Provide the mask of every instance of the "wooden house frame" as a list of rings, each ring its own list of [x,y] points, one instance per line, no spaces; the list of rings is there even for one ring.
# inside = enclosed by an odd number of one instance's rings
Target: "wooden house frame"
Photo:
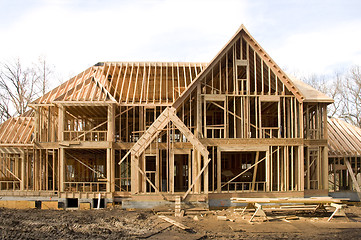
[[[0,194],[4,196],[51,196],[60,201],[67,199],[93,199],[100,195],[108,201],[127,201],[132,206],[151,201],[155,203],[173,201],[176,196],[181,196],[183,201],[203,201],[215,206],[232,197],[268,197],[273,196],[296,197],[328,195],[328,184],[327,107],[333,100],[314,89],[287,76],[242,25],[233,37],[209,63],[151,62],[101,62],[91,67],[39,98],[31,104],[32,111],[28,115],[10,119],[0,126],[0,171]]]

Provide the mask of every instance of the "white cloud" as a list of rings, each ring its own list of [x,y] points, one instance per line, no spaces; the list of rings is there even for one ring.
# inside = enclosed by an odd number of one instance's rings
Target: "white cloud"
[[[344,22],[336,25],[332,25],[327,28],[316,31],[305,32],[289,36],[283,41],[285,42],[279,44],[279,48],[273,50],[273,55],[277,63],[281,66],[285,66],[291,70],[295,70],[300,71],[305,74],[315,73],[322,74],[331,74],[336,71],[355,64],[361,65],[361,32],[357,30],[361,27],[361,21],[354,21],[352,22]]]
[[[252,2],[232,0],[219,1],[215,0],[192,0],[178,1],[166,0],[140,1],[90,0],[86,2],[82,0],[63,1],[57,0],[43,0],[43,5],[33,7],[7,26],[0,28],[0,60],[16,57],[26,61],[35,61],[39,55],[44,55],[66,79],[70,77],[69,73],[76,74],[99,61],[210,61],[229,39],[243,22],[253,35],[279,65],[293,71],[301,71],[306,74],[315,73],[331,73],[340,68],[354,64],[361,64],[361,32],[358,31],[361,21],[346,22],[339,21],[337,25],[331,25],[321,30],[316,21],[313,28],[298,27],[290,18],[290,22],[284,22],[283,11],[277,8],[273,11],[268,4],[256,5]],[[275,16],[266,14],[275,11]],[[282,35],[279,34],[278,28],[282,28]],[[291,30],[286,26],[292,26]]]
[[[40,55],[45,55],[49,61],[55,64],[57,69],[67,75],[69,71],[76,74],[98,61],[125,61],[129,60],[168,61],[209,61],[236,30],[245,18],[246,1],[189,1],[168,1],[158,1],[112,2],[109,6],[96,4],[83,8],[79,6],[72,5],[70,1],[65,4],[57,1],[43,1],[47,3],[23,16],[9,29],[0,29],[0,42],[1,59],[17,56],[26,61],[34,60]],[[74,2],[79,4],[80,0]]]

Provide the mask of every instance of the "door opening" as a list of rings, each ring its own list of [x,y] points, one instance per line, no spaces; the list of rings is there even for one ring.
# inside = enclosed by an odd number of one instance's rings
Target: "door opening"
[[[189,179],[189,170],[188,159],[189,155],[187,154],[175,154],[174,157],[174,191],[177,192],[184,192],[188,189]]]

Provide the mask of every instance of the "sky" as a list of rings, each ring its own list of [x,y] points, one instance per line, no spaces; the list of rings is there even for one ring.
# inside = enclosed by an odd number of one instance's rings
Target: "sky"
[[[305,75],[318,74],[331,75],[355,65],[361,65],[361,0],[233,0],[89,0],[0,0],[0,62],[11,61],[18,58],[25,63],[36,62],[39,57],[45,57],[59,75],[62,81],[66,80],[98,62],[105,61],[164,61],[209,62],[233,35],[242,24],[282,69],[297,75]]]

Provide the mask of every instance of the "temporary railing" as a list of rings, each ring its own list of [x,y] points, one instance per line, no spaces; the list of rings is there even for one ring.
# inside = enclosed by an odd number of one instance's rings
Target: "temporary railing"
[[[5,181],[0,181],[0,190],[20,190],[20,181],[4,180]]]
[[[71,141],[75,139],[78,141],[106,141],[107,139],[107,131],[105,130],[101,130],[103,131],[64,131],[64,140],[67,141]]]
[[[105,192],[106,190],[106,182],[64,182],[65,186],[65,188],[64,188],[66,192]]]
[[[257,182],[231,182],[225,185],[224,184],[227,182],[222,182],[223,187],[222,188],[222,192],[239,192],[262,191],[262,192],[266,191],[266,182],[264,181],[259,181]],[[254,185],[254,186],[251,185],[255,184]]]
[[[207,134],[207,138],[223,138],[224,136],[224,132],[225,128],[223,124],[219,124],[221,125],[209,125],[205,126],[205,127]]]
[[[130,192],[131,190],[131,179],[130,177],[128,178],[115,178],[115,190],[117,191],[121,191]]]
[[[278,138],[279,136],[279,132],[280,128],[278,127],[261,127],[261,137],[264,138]]]

